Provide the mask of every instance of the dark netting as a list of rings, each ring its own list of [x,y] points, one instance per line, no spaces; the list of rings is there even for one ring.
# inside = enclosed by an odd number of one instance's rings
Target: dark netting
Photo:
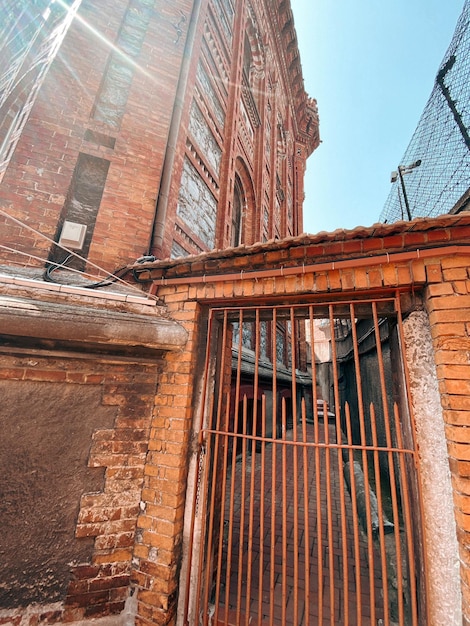
[[[382,222],[393,222],[417,217],[434,216],[456,211],[465,206],[470,186],[470,0],[466,1],[452,40],[439,69],[432,92],[408,147],[401,161],[400,169],[392,178],[393,184],[380,218]]]

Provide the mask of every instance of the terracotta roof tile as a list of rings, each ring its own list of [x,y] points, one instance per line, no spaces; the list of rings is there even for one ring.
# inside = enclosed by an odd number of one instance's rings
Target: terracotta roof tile
[[[384,250],[384,242],[378,241],[376,247],[371,240],[389,238],[399,234],[403,236],[403,242],[400,246],[400,240],[388,240],[394,250],[405,246],[409,248],[413,246],[412,234],[436,232],[435,237],[427,236],[428,246],[455,240],[447,230],[462,226],[470,227],[470,212],[454,215],[447,214],[436,218],[419,218],[412,221],[401,221],[390,224],[376,223],[368,227],[358,226],[352,230],[338,229],[332,232],[323,231],[316,234],[303,233],[297,236],[278,240],[273,240],[219,250],[214,250],[196,255],[156,261],[132,266],[133,267],[165,270],[171,268],[180,275],[188,272],[203,271],[210,265],[212,270],[217,266],[214,262],[242,257],[249,257],[258,264],[264,259],[268,265],[267,257],[272,257],[271,253],[278,252],[281,260],[284,255],[283,251],[297,247],[318,247],[317,254],[328,254],[339,257],[338,250],[347,251],[349,257],[354,251],[354,245],[341,246],[347,242],[357,242],[357,254],[367,256]],[[249,266],[249,259],[245,261]],[[364,242],[369,241],[369,246]]]

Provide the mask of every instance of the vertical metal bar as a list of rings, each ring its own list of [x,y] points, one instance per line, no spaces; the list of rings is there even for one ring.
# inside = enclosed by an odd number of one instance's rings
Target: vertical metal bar
[[[248,438],[248,446],[251,446],[251,472],[249,494],[249,513],[248,532],[247,563],[246,586],[245,588],[246,598],[245,625],[248,626],[252,619],[250,602],[251,598],[252,585],[253,547],[254,521],[255,493],[255,483],[256,461],[256,422],[253,418],[252,431],[253,438],[250,442]]]
[[[303,398],[301,408],[302,430],[302,440],[304,444],[302,447],[303,461],[303,478],[304,500],[304,557],[305,561],[304,568],[305,596],[305,614],[304,622],[305,626],[309,626],[310,622],[310,534],[309,511],[309,490],[310,486],[309,475],[309,463],[307,441],[306,409],[305,398]]]
[[[234,400],[234,419],[232,440],[231,479],[230,495],[228,540],[225,591],[225,623],[228,624],[228,616],[230,600],[232,565],[232,554],[234,523],[234,516],[235,494],[236,477],[238,437],[238,433],[240,418],[239,413],[241,372],[243,341],[243,310],[239,311],[239,329],[238,352]]]
[[[390,417],[385,422],[385,428],[386,442],[388,450],[388,464],[392,506],[394,529],[395,548],[396,556],[397,590],[398,610],[399,624],[405,623],[404,610],[404,595],[403,580],[402,557],[402,553],[400,531],[400,518],[397,491],[397,483],[395,471],[395,461],[392,449],[392,438],[391,434]]]
[[[286,624],[286,609],[287,587],[287,481],[286,468],[287,464],[286,453],[287,446],[286,441],[286,405],[285,398],[282,398],[282,411],[281,415],[282,425],[282,447],[281,451],[282,457],[282,597],[281,618],[282,624]]]
[[[229,517],[228,535],[226,568],[225,585],[225,624],[228,624],[228,615],[230,600],[232,565],[234,518],[235,486],[236,484],[236,466],[237,446],[238,438],[233,436],[232,454],[231,463],[231,469],[230,500],[228,509]],[[239,416],[238,413],[238,408],[235,408],[234,425],[234,433],[238,427]]]
[[[272,335],[272,354],[273,376],[273,438],[272,453],[271,476],[271,534],[270,557],[270,597],[269,601],[270,609],[270,624],[274,624],[275,619],[274,596],[275,583],[276,543],[276,505],[277,507],[276,495],[277,451],[278,447],[276,442],[277,436],[277,412],[278,408],[277,395],[277,352],[276,348],[277,342],[277,311],[273,308]]]
[[[362,591],[361,568],[360,541],[358,512],[357,505],[357,499],[356,484],[354,468],[354,452],[352,434],[350,408],[346,401],[345,406],[346,432],[348,447],[348,454],[351,498],[352,506],[353,535],[354,539],[354,552],[355,574],[356,596],[356,609],[357,623],[360,624],[362,620]]]
[[[368,556],[370,602],[371,622],[375,624],[376,615],[375,600],[374,561],[374,553],[371,518],[371,510],[368,469],[368,463],[366,447],[367,441],[366,442],[365,419],[362,392],[362,379],[360,369],[360,361],[356,326],[355,321],[356,320],[354,303],[350,303],[350,317],[352,324],[353,345],[354,359],[356,374],[356,382],[360,431],[360,437],[362,449],[362,469],[364,477],[364,490],[366,510]]]
[[[326,406],[324,402],[324,432],[325,454],[325,467],[326,489],[327,523],[327,539],[328,561],[329,585],[330,615],[330,622],[331,626],[335,626],[335,592],[334,551],[333,523],[332,506],[331,470],[329,427]]]
[[[298,624],[298,591],[299,569],[299,521],[298,517],[299,505],[298,490],[299,492],[298,477],[298,452],[297,445],[292,445],[293,463],[293,536],[294,544],[293,548],[294,566],[293,596],[294,600],[294,615],[293,613],[294,624]],[[296,324],[294,313],[292,306],[290,310],[291,334],[291,367],[292,375],[291,384],[293,420],[293,441],[298,442],[297,411],[297,388],[296,371],[297,367],[295,334]]]
[[[223,412],[223,391],[226,357],[227,323],[227,311],[225,311],[224,316],[222,338],[222,343],[220,357],[220,366],[215,370],[218,375],[218,394],[216,410],[215,433],[210,436],[210,440],[214,442],[214,457],[212,467],[208,464],[207,467],[208,481],[209,479],[209,471],[213,474],[218,471],[219,457],[221,421]],[[211,480],[211,498],[209,510],[206,559],[206,565],[203,608],[205,617],[208,613],[209,597],[212,582],[211,578],[213,574],[212,562],[213,538],[215,527],[217,523],[216,514],[217,496],[220,495],[220,489],[224,487],[219,483]],[[209,428],[213,428],[212,424],[208,424]],[[211,460],[208,454],[207,461]],[[219,521],[219,530],[220,528],[220,520]]]
[[[319,434],[318,401],[317,386],[316,384],[317,374],[315,348],[314,306],[309,306],[309,316],[311,351],[312,383],[312,408],[313,430],[315,485],[316,519],[317,541],[317,594],[318,616],[318,624],[323,624],[323,545],[322,532],[323,528],[322,520],[321,497],[321,457],[319,445]],[[307,562],[306,568],[310,566]]]
[[[382,408],[384,419],[385,431],[389,431],[390,419],[385,378],[385,372],[377,308],[377,303],[373,300],[372,307],[373,319],[379,371],[382,402]],[[384,570],[384,557],[386,560],[386,553],[384,556],[384,550],[385,540],[383,536],[382,523],[380,524],[382,533],[380,537],[382,568],[382,573],[384,596],[384,612],[385,626],[389,623],[388,577],[385,564],[385,573]],[[382,512],[381,489],[378,488],[380,477],[380,458],[379,460],[377,451],[374,455],[374,465],[379,464],[379,474],[376,478],[378,503],[380,515]],[[373,432],[375,432],[375,446],[377,443],[377,438],[375,418],[375,412],[371,413],[371,418],[373,418]],[[391,436],[389,439],[386,433],[386,441],[387,447],[391,447]],[[398,543],[396,555],[401,557],[400,545]],[[395,485],[393,485],[392,489],[396,497]],[[403,609],[403,599],[401,598],[399,601]],[[393,522],[399,526],[399,520],[397,519]],[[402,581],[398,581],[398,586],[402,586]],[[392,497],[392,511],[393,509],[393,494]],[[393,532],[396,533],[395,527]]]
[[[265,553],[264,549],[265,531],[265,482],[266,448],[266,397],[263,393],[262,398],[262,429],[261,456],[260,489],[260,538],[259,561],[259,570],[258,574],[259,578],[258,591],[258,623],[261,623],[263,612],[263,589],[264,565]]]
[[[240,506],[239,544],[238,555],[238,570],[237,598],[236,613],[237,611],[236,625],[240,626],[240,621],[242,613],[243,570],[244,552],[244,546],[245,530],[244,532],[245,518],[246,490],[247,442],[246,433],[247,435],[247,397],[245,393],[243,400],[243,420],[241,466],[241,483]]]
[[[412,618],[412,625],[418,624],[417,594],[416,581],[415,554],[413,535],[412,518],[408,485],[408,479],[404,456],[402,435],[399,414],[397,405],[395,402],[394,407],[395,426],[398,446],[400,450],[398,454],[400,473],[400,485],[402,494],[403,514],[407,547],[411,602]]]
[[[250,605],[252,578],[253,550],[254,517],[255,495],[256,450],[257,422],[258,417],[257,410],[259,371],[259,361],[260,357],[259,352],[260,345],[259,338],[259,310],[257,307],[255,318],[255,360],[254,383],[253,399],[251,451],[251,473],[250,486],[249,509],[248,542],[248,554],[246,588],[246,601],[245,626],[248,626],[252,618]]]
[[[229,441],[228,434],[224,435],[223,456],[223,463],[221,503],[221,507],[219,525],[219,532],[218,553],[216,579],[215,600],[215,606],[214,621],[217,625],[219,614],[219,608],[221,597],[221,583],[223,556],[223,552],[225,525],[225,515],[227,490],[228,457]],[[225,422],[224,431],[228,433],[229,428],[230,410],[230,391],[226,393],[225,413]]]
[[[339,378],[335,337],[332,331],[331,352],[333,371],[335,407],[336,443],[338,444],[337,453],[339,484],[339,498],[340,502],[342,558],[343,586],[344,600],[344,626],[349,626],[349,584],[348,561],[347,528],[346,518],[345,489],[343,469],[342,433],[340,415],[340,398],[338,384]],[[331,304],[329,308],[330,326],[334,330],[333,306]],[[324,419],[328,422],[326,407],[324,407]]]
[[[377,500],[379,532],[380,559],[381,563],[382,584],[384,611],[384,625],[389,626],[389,603],[388,586],[387,563],[387,558],[385,542],[383,508],[380,465],[378,447],[377,427],[376,420],[375,409],[372,402],[370,408],[372,443],[374,450],[373,455],[375,483]]]
[[[319,427],[319,422],[317,406],[315,405],[314,409],[315,413],[314,426],[315,460],[315,477],[317,528],[317,550],[318,572],[318,583],[317,587],[318,593],[318,623],[323,625],[323,603],[324,599],[323,576],[323,531],[322,508],[322,504],[321,500],[322,492],[321,486],[322,482],[321,463],[321,458],[319,442],[320,438]]]

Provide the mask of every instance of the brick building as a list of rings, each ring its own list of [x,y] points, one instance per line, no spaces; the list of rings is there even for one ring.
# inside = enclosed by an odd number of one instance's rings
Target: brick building
[[[101,3],[84,0],[65,4],[39,1],[11,6],[3,33],[20,24],[27,37],[11,39],[7,68],[2,67],[1,183],[0,408],[1,539],[0,624],[19,626],[73,623],[117,626],[162,624],[311,623],[470,624],[468,377],[470,307],[468,258],[469,216],[463,215],[300,236],[305,159],[318,143],[316,108],[304,91],[289,3],[221,0],[167,3],[144,1]],[[55,263],[102,276],[120,266],[124,285],[58,270],[43,281],[44,268]],[[65,233],[79,259],[55,245]],[[323,367],[329,349],[329,370]]]
[[[74,246],[82,257],[111,271],[149,253],[163,258],[302,233],[303,180],[306,159],[319,143],[316,104],[305,93],[292,13],[288,2],[234,2],[227,0],[165,3],[142,0],[102,3],[76,0],[66,12],[64,3],[39,2],[19,4],[11,9],[3,73],[2,116],[0,164],[2,209],[14,217],[57,242],[67,221],[85,238]],[[8,262],[24,266],[25,255],[42,256],[61,264],[68,253],[2,215],[3,244],[19,251],[17,257],[1,252]]]
[[[44,619],[69,620],[121,611],[129,588],[130,565],[150,423],[163,355],[183,347],[186,331],[167,317],[166,309],[138,288],[115,287],[110,291],[100,278],[143,257],[167,258],[296,235],[302,231],[303,181],[306,159],[319,143],[316,103],[305,92],[290,2],[236,2],[229,0],[202,0],[165,3],[152,0],[124,0],[116,2],[35,0],[7,3],[2,13],[0,79],[0,262],[4,292],[2,338],[5,365],[12,355],[25,355],[24,367],[41,368],[17,378],[15,368],[4,370],[2,426],[12,434],[3,440],[1,457],[7,480],[4,503],[7,533],[3,536],[2,557],[8,564],[2,582],[2,609],[23,612],[29,604],[48,605]],[[109,452],[123,454],[120,469],[111,470],[118,482],[99,497],[83,495],[102,490],[104,474],[88,468],[103,467],[101,444],[91,442],[103,435]],[[97,541],[87,524],[104,519],[95,504],[116,502],[118,491],[120,512],[113,533]],[[91,545],[114,553],[111,561],[93,564]],[[49,517],[49,504],[60,493],[55,523]],[[48,474],[57,449],[55,479]],[[57,611],[49,605],[74,597]],[[79,502],[89,497],[87,513]],[[64,444],[73,438],[73,450]]]

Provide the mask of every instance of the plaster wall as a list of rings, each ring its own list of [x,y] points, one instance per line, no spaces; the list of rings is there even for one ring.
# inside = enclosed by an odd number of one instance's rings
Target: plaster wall
[[[408,367],[412,406],[415,419],[417,445],[420,463],[420,478],[423,508],[425,541],[429,542],[426,548],[428,576],[427,602],[429,606],[430,625],[459,626],[462,622],[462,602],[459,571],[458,544],[453,506],[451,478],[446,443],[443,414],[433,353],[431,331],[427,314],[423,311],[414,311],[404,322],[405,357]]]

